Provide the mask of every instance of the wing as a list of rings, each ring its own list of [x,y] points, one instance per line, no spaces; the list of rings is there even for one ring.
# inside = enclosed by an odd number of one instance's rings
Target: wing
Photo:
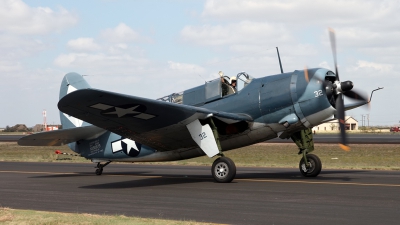
[[[80,127],[51,131],[43,132],[30,135],[23,137],[18,140],[18,144],[22,146],[58,146],[85,139],[93,138],[107,131],[95,126],[86,126],[84,127]]]
[[[165,151],[192,147],[196,145],[191,136],[186,126],[190,123],[198,119],[204,119],[210,117],[214,117],[218,118],[226,123],[232,123],[242,121],[253,121],[249,115],[213,111],[208,109],[166,102],[121,94],[93,89],[83,89],[69,94],[60,100],[58,104],[60,111],[112,132],[139,142],[160,151]]]

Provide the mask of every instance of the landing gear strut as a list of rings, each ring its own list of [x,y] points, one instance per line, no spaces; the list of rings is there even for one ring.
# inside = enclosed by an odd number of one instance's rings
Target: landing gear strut
[[[95,167],[96,169],[95,174],[97,175],[101,175],[103,171],[103,168],[109,164],[110,163],[112,162],[110,161],[109,161],[104,164],[100,164],[102,163],[98,162],[96,167]]]
[[[212,175],[216,182],[223,183],[227,183],[231,182],[234,178],[236,174],[236,167],[234,163],[230,158],[226,157],[220,157],[215,160],[212,166]]]
[[[318,156],[317,156],[313,154],[308,154],[314,150],[314,146],[312,132],[310,128],[308,128],[295,133],[291,136],[292,139],[296,144],[299,148],[299,156],[301,153],[302,157],[299,164],[299,168],[302,175],[306,177],[314,177],[318,176],[321,171],[322,167],[322,165],[321,161]]]
[[[213,164],[211,169],[212,175],[215,181],[219,183],[228,183],[232,181],[235,177],[236,173],[236,167],[234,162],[229,158],[224,156],[223,152],[222,151],[217,128],[214,123],[213,119],[210,116],[209,121],[209,123],[211,128],[219,151],[219,155],[220,157],[215,160]]]

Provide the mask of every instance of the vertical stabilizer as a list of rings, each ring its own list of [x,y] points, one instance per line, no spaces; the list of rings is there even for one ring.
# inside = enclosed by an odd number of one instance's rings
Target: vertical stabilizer
[[[59,96],[59,99],[63,98],[66,95],[76,90],[90,88],[90,86],[86,81],[80,74],[76,73],[69,73],[64,76],[64,77],[61,84]],[[83,126],[85,122],[62,112],[60,112],[60,117],[61,123],[64,129]]]

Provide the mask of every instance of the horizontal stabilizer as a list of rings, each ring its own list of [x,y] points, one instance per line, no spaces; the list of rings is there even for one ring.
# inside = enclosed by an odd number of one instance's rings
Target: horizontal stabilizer
[[[83,127],[79,127],[59,130],[43,132],[30,135],[24,137],[18,140],[18,144],[22,146],[59,146],[85,139],[91,139],[96,137],[106,132],[104,129],[94,126],[87,126]]]

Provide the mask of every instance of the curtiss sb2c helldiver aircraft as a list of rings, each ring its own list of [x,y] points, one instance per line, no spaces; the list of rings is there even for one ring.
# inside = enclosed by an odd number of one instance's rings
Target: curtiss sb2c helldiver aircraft
[[[74,73],[66,74],[61,84],[58,106],[63,130],[38,133],[21,138],[18,142],[20,145],[41,146],[54,146],[67,144],[75,152],[97,164],[96,174],[101,175],[105,166],[112,162],[148,162],[181,160],[206,155],[210,157],[218,157],[214,162],[211,169],[213,178],[218,182],[231,182],[236,174],[236,166],[232,160],[224,156],[225,151],[253,144],[275,138],[292,138],[299,148],[301,157],[299,166],[302,176],[315,177],[320,173],[322,166],[320,159],[315,154],[309,154],[314,148],[311,127],[333,119],[339,119],[342,139],[341,144],[344,149],[348,148],[345,134],[344,111],[367,104],[367,98],[351,90],[353,86],[351,81],[340,82],[337,68],[334,32],[330,29],[330,35],[336,72],[322,68],[307,69],[254,79],[244,71],[229,80],[220,72],[221,77],[194,88],[155,100],[105,91],[91,88],[81,75]],[[348,105],[344,105],[343,95],[359,101]]]

